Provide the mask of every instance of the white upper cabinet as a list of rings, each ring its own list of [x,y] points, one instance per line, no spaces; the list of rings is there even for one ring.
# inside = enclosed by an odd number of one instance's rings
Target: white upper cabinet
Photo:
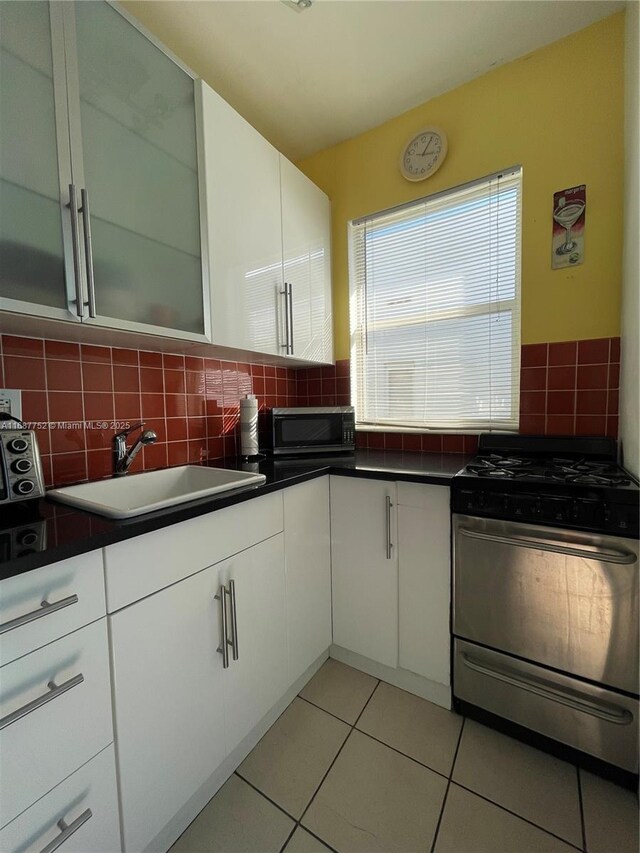
[[[204,82],[198,80],[197,91],[201,108],[202,138],[208,230],[208,249],[213,343],[252,352],[279,355],[299,360],[330,363],[333,359],[331,302],[330,205],[328,197],[280,153]]]
[[[290,354],[301,359],[319,362],[331,362],[333,358],[331,295],[331,211],[329,198],[298,169],[281,155],[282,227],[284,278],[289,291],[289,320]]]
[[[0,308],[119,329],[208,341],[208,287],[204,288],[201,252],[200,202],[193,78],[108,2],[49,3],[2,4],[0,55],[2,74],[0,178],[2,185],[0,224]]]
[[[207,85],[198,80],[197,86],[200,93],[205,156],[205,193],[207,197],[209,269],[211,287],[212,339],[217,344],[271,354],[285,354],[280,325],[284,307],[280,199],[280,155],[260,134]]]

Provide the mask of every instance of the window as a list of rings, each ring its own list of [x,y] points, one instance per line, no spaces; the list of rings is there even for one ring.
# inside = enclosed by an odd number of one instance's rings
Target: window
[[[447,430],[512,430],[518,427],[520,339],[520,231],[521,171],[519,167],[350,223],[349,231],[352,388],[358,425],[365,427]]]

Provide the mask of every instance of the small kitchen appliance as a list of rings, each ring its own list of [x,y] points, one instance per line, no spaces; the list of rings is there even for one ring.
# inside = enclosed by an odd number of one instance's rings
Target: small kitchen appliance
[[[0,428],[0,505],[42,497],[45,492],[41,461],[36,433],[32,430],[17,428],[12,423],[11,427]]]
[[[271,412],[270,425],[270,436],[271,450],[274,455],[293,455],[322,453],[353,452],[355,448],[355,409],[349,405],[341,407],[309,407],[273,408]]]
[[[451,494],[453,542],[453,697],[460,710],[480,709],[634,774],[638,772],[638,654],[639,484],[617,464],[617,442],[605,438],[480,435],[478,456],[453,478]]]

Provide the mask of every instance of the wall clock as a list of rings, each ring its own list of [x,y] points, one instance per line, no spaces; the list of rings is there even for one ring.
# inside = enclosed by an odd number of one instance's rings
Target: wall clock
[[[410,181],[418,181],[426,179],[436,172],[443,162],[447,153],[447,137],[443,130],[432,126],[425,128],[413,136],[403,149],[400,161],[400,171],[405,178]]]

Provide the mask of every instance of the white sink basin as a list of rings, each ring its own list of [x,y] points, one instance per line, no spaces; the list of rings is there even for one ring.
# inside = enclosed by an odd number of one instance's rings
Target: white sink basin
[[[49,490],[46,495],[57,501],[107,517],[119,519],[132,517],[196,499],[245,486],[263,483],[267,478],[262,474],[224,469],[188,465],[136,474]]]

